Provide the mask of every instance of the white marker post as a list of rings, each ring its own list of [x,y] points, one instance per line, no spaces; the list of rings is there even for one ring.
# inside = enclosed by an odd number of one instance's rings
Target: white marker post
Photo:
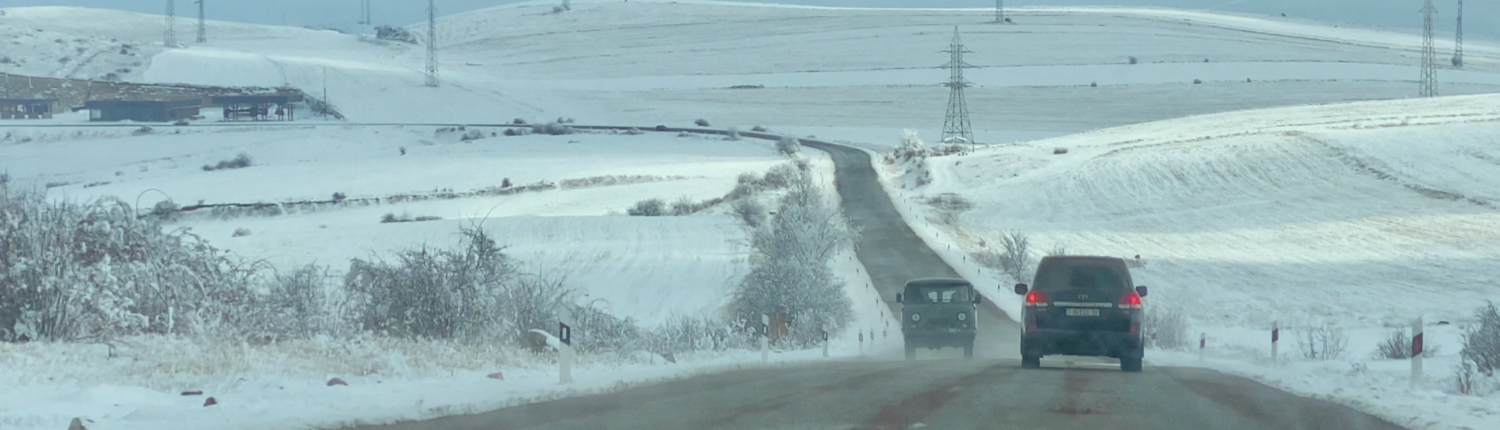
[[[558,335],[559,343],[558,348],[560,353],[559,360],[560,369],[559,376],[560,384],[568,384],[573,382],[571,375],[571,369],[575,360],[573,347],[571,345],[571,326],[572,322],[571,313],[565,310],[560,314]]]
[[[769,363],[769,353],[768,344],[770,317],[764,313],[762,316],[762,327],[760,341],[761,354],[763,363]]]
[[[1418,317],[1412,322],[1411,363],[1411,385],[1414,389],[1422,377],[1423,332],[1423,325],[1422,318]]]
[[[1200,345],[1198,357],[1199,361],[1203,361],[1204,355],[1204,351],[1206,347],[1206,333],[1200,333]]]
[[[1271,358],[1273,366],[1279,366],[1279,321],[1273,322],[1271,349]]]
[[[822,356],[825,358],[829,357],[829,337],[827,331],[823,329],[822,334]]]

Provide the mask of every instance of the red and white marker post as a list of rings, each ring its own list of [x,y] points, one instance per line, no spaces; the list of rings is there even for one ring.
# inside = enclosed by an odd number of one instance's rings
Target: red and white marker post
[[[1412,330],[1411,353],[1411,386],[1414,387],[1418,384],[1422,376],[1422,354],[1424,350],[1423,345],[1423,325],[1422,318],[1418,316],[1413,322]]]
[[[1199,360],[1202,361],[1204,356],[1204,352],[1206,347],[1206,333],[1200,333],[1199,357]]]

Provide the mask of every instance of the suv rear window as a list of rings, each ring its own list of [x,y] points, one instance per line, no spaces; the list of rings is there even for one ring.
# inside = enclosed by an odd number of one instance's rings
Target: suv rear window
[[[932,303],[936,304],[947,303],[967,303],[972,302],[969,292],[969,286],[962,284],[941,284],[937,285],[916,285],[907,287],[908,293],[906,301],[910,303]]]
[[[1045,265],[1039,269],[1035,282],[1035,288],[1043,290],[1122,290],[1130,288],[1119,269],[1106,264],[1092,263],[1065,263]]]

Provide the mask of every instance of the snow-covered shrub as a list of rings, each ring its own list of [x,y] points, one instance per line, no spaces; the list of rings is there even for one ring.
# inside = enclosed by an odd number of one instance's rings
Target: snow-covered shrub
[[[1500,367],[1500,310],[1491,302],[1476,311],[1476,321],[1465,330],[1464,339],[1464,346],[1461,352],[1462,358],[1473,363],[1478,371],[1488,376],[1493,376]]]
[[[791,327],[790,339],[795,343],[805,345],[814,341],[821,329],[836,332],[847,325],[852,315],[852,303],[829,267],[829,261],[837,250],[854,242],[859,234],[849,227],[840,210],[827,202],[822,192],[809,179],[799,177],[781,201],[777,213],[751,234],[751,244],[757,257],[751,271],[736,287],[730,306],[732,314],[739,321],[759,321],[761,315],[783,314],[797,323]]]
[[[1340,358],[1348,346],[1348,338],[1343,330],[1330,324],[1323,323],[1304,328],[1299,334],[1297,343],[1298,353],[1304,358],[1318,360],[1332,360]]]
[[[674,216],[681,216],[690,215],[698,211],[697,203],[685,196],[673,202],[669,213]]]
[[[470,130],[461,137],[461,141],[467,142],[482,139],[486,137],[482,131],[476,130]]]
[[[1128,63],[1133,65],[1138,63],[1139,62],[1138,58],[1134,56],[1130,56],[1129,58],[1128,56]]]
[[[1144,312],[1143,328],[1148,334],[1150,343],[1159,348],[1168,349],[1179,349],[1189,345],[1189,338],[1190,326],[1185,315],[1176,307],[1155,307]]]
[[[181,206],[170,200],[164,200],[154,204],[149,213],[150,217],[160,221],[171,221],[176,219],[181,213]]]
[[[756,200],[747,198],[736,201],[731,207],[735,215],[750,228],[757,228],[765,222],[767,216],[767,212],[765,206]]]
[[[709,127],[710,123],[705,119],[698,119],[693,122],[698,126],[703,127]]]
[[[727,129],[727,134],[725,140],[733,141],[737,141],[741,139],[738,129],[735,127],[731,127]]]
[[[752,127],[752,131],[757,132],[766,132],[769,130],[765,127],[757,125]]]
[[[251,235],[251,230],[244,228],[237,228],[232,232],[232,237],[242,237]]]
[[[907,160],[912,158],[921,156],[926,153],[926,145],[915,130],[904,130],[898,146],[893,153],[893,158],[889,161]]]
[[[53,340],[108,339],[124,335],[177,333],[234,335],[254,304],[254,266],[228,259],[223,253],[185,231],[164,232],[155,217],[137,219],[135,209],[117,199],[102,199],[86,204],[64,201],[48,201],[42,192],[0,188],[0,331],[29,334],[33,338]]]
[[[668,214],[666,203],[660,199],[647,199],[635,203],[631,208],[627,209],[627,213],[632,216],[664,216]]]
[[[560,135],[567,135],[575,133],[572,128],[557,122],[550,122],[552,123],[534,125],[531,132],[535,134]]]
[[[231,169],[236,169],[248,167],[253,164],[251,157],[244,153],[240,153],[234,158],[220,161],[214,165],[204,165],[202,168],[203,171],[209,171]]]
[[[513,327],[514,320],[506,321],[501,313],[502,306],[529,306],[530,303],[501,303],[515,295],[509,294],[505,284],[518,276],[508,255],[483,230],[464,228],[458,249],[435,249],[424,247],[398,252],[394,261],[356,259],[352,261],[344,282],[345,289],[350,296],[354,322],[361,329],[380,334],[412,338],[476,340],[491,338],[505,332],[504,340],[517,340],[525,330],[499,330]]]
[[[521,136],[527,134],[524,129],[514,128],[507,128],[503,134],[506,136],[514,137],[515,136]]]
[[[255,330],[254,334],[269,337],[275,340],[308,339],[321,334],[338,334],[337,321],[331,307],[329,278],[327,268],[315,265],[306,265],[290,271],[268,282],[267,293],[258,300],[257,312],[251,322]]]
[[[782,155],[793,156],[799,154],[801,151],[801,143],[797,138],[790,136],[783,136],[776,144],[776,148]]]
[[[379,26],[376,29],[378,39],[414,44],[418,44],[418,38],[413,34],[404,28],[391,26]]]
[[[755,195],[764,189],[764,184],[759,176],[750,172],[746,172],[739,175],[735,186],[727,196],[731,199],[738,199]]]
[[[767,171],[762,180],[762,184],[771,189],[779,189],[788,187],[802,180],[802,176],[801,172],[795,165],[789,164],[780,164]]]

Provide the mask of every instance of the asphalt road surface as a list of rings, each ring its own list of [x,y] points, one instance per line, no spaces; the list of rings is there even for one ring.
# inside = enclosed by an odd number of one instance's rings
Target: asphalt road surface
[[[1148,367],[1141,373],[1122,373],[1113,360],[1045,360],[1043,370],[1022,370],[1017,359],[1017,326],[995,307],[987,305],[981,315],[980,336],[974,361],[961,359],[959,353],[919,353],[920,360],[909,362],[902,359],[846,361],[732,371],[600,395],[571,398],[497,410],[492,412],[375,427],[370,430],[414,430],[775,429],[779,430],[846,429],[1136,429],[1397,430],[1402,428],[1338,404],[1292,395],[1246,379],[1201,369]],[[906,226],[876,179],[867,152],[811,140],[803,140],[804,145],[828,151],[836,162],[841,193],[849,218],[864,231],[857,253],[888,304],[907,279],[957,275]],[[769,135],[741,133],[748,137],[775,138]]]

